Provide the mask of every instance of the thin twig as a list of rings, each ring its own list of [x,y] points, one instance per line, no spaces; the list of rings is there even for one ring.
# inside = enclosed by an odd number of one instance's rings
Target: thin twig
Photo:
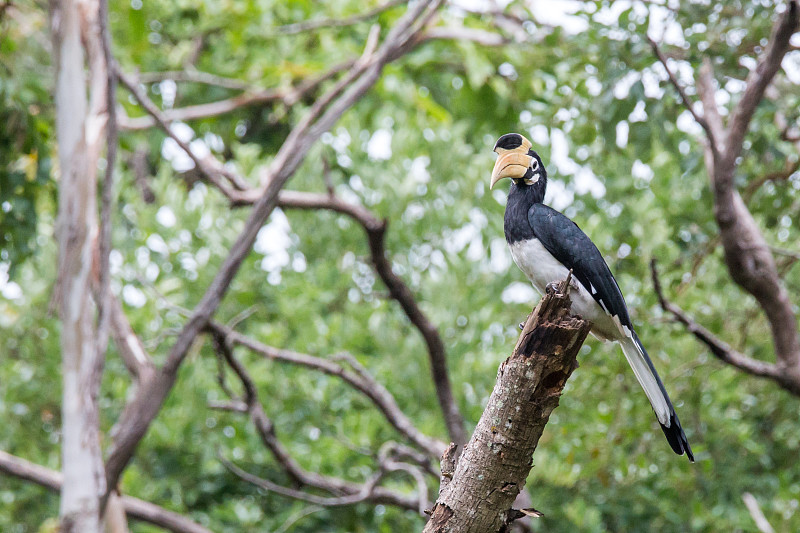
[[[786,181],[796,172],[800,169],[800,157],[794,161],[787,159],[784,169],[766,174],[755,180],[749,183],[743,192],[742,196],[746,203],[750,200],[753,196],[765,183],[770,182]]]
[[[327,359],[273,347],[265,345],[212,320],[208,327],[214,334],[222,337],[226,342],[242,346],[268,359],[276,360],[317,370],[329,375],[338,377],[371,400],[393,427],[431,457],[438,457],[444,448],[444,443],[426,435],[419,431],[412,422],[402,411],[389,391],[379,383],[351,356],[347,360],[357,373],[350,372],[340,365]]]
[[[332,18],[309,20],[281,26],[276,29],[277,33],[288,35],[302,33],[323,28],[350,26],[373,18],[386,11],[394,7],[407,3],[408,0],[389,0],[383,4],[359,14],[340,19]]]
[[[447,40],[470,41],[486,47],[499,47],[507,44],[512,41],[508,38],[498,33],[476,28],[449,26],[443,27],[433,27],[426,31],[421,37],[421,41],[436,40]]]
[[[352,67],[354,60],[348,60],[336,65],[321,75],[311,77],[300,82],[297,86],[287,89],[254,89],[236,96],[217,101],[161,111],[156,116],[149,107],[143,106],[149,115],[135,118],[124,116],[120,126],[123,130],[139,130],[162,125],[158,122],[164,122],[168,124],[175,121],[188,121],[219,116],[246,107],[273,102],[279,102],[287,106],[293,105],[310,92],[348,68]],[[145,83],[140,75],[135,79],[128,75],[132,82]],[[153,105],[152,109],[159,109]]]
[[[769,246],[770,250],[773,254],[780,255],[792,258],[796,261],[800,261],[800,252],[787,249],[775,246]]]
[[[284,496],[324,507],[331,507],[346,506],[370,500],[377,484],[383,476],[383,472],[378,472],[365,482],[362,488],[358,493],[335,497],[322,497],[307,492],[286,487],[247,472],[226,459],[221,455],[217,455],[223,466],[238,477],[267,491]]]
[[[402,279],[394,273],[385,248],[386,221],[380,220],[364,207],[348,203],[334,196],[292,191],[283,191],[279,197],[281,207],[304,209],[328,209],[348,215],[361,224],[367,235],[373,267],[390,292],[391,297],[397,301],[410,321],[422,335],[427,347],[432,376],[439,403],[442,410],[451,440],[461,447],[466,442],[467,438],[464,428],[463,418],[453,396],[446,359],[446,350],[438,330],[419,306],[412,292]]]
[[[202,158],[196,155],[187,142],[180,138],[171,128],[168,120],[141,88],[135,80],[117,69],[117,74],[120,81],[131,93],[141,106],[145,109],[155,122],[192,160],[196,167],[205,178],[230,198],[237,198],[238,191],[220,178],[227,175],[220,163],[212,157]]]
[[[167,80],[171,80],[177,82],[199,83],[207,85],[212,85],[228,89],[246,91],[251,89],[251,85],[241,80],[221,76],[206,72],[195,70],[179,70],[175,71],[142,72],[138,74],[138,80],[142,83],[155,83]]]
[[[255,383],[244,365],[234,357],[230,344],[230,339],[213,330],[213,337],[216,349],[225,360],[240,380],[245,391],[244,401],[251,419],[259,434],[263,443],[291,479],[299,486],[308,486],[326,491],[337,496],[345,496],[364,495],[366,485],[355,483],[305,470],[295,461],[277,437],[274,425],[267,415],[258,397],[258,391]],[[364,499],[380,503],[386,503],[407,509],[417,509],[419,502],[384,487],[371,486]],[[288,496],[292,495],[281,492],[280,485],[267,482],[272,488],[262,485],[269,490],[273,490]],[[259,484],[255,478],[250,482]],[[307,493],[296,491],[302,494]]]
[[[655,55],[666,71],[670,82],[674,86],[680,97],[685,107],[692,115],[695,120],[705,131],[709,139],[710,146],[715,155],[718,149],[715,138],[716,136],[706,119],[695,110],[694,102],[690,99],[682,85],[669,66],[666,58],[662,53],[657,43],[649,36],[646,37]]]
[[[112,231],[111,214],[114,190],[114,170],[118,145],[118,130],[116,116],[116,94],[117,80],[114,67],[115,63],[111,47],[111,40],[108,24],[108,0],[99,0],[98,13],[102,47],[106,68],[106,134],[107,142],[106,167],[102,186],[100,223],[98,245],[99,264],[98,287],[96,302],[98,315],[97,338],[97,365],[103,365],[108,344],[110,321],[110,258]]]
[[[272,533],[283,533],[289,530],[292,526],[305,517],[325,509],[323,507],[312,505],[289,516],[283,524]]]

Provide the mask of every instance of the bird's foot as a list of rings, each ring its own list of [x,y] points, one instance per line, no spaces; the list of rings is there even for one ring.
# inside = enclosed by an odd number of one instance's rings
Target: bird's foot
[[[525,322],[522,322],[518,324],[518,326],[520,330],[524,330]]]

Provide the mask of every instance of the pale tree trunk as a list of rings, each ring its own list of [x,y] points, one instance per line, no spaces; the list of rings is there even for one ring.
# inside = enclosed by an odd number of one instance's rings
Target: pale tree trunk
[[[102,144],[105,121],[105,88],[98,80],[98,49],[90,44],[98,38],[89,36],[97,29],[97,3],[78,0],[64,0],[51,4],[52,28],[56,67],[56,120],[60,170],[59,207],[56,234],[59,245],[59,313],[62,324],[61,340],[63,383],[62,414],[62,455],[63,481],[60,504],[61,532],[98,533],[102,531],[99,506],[100,496],[105,493],[105,477],[99,438],[98,407],[97,403],[103,356],[97,345],[93,303],[91,298],[92,268],[97,228],[96,199],[97,163]],[[88,43],[92,98],[87,102],[87,80],[85,75],[83,42]]]

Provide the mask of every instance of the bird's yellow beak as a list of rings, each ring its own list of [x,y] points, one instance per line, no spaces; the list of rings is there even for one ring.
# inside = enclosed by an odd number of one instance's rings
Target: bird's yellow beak
[[[490,189],[501,179],[506,178],[520,178],[524,177],[531,164],[532,157],[524,153],[520,153],[516,149],[505,151],[499,155],[493,169],[491,178]]]
[[[533,158],[527,153],[533,144],[524,137],[522,137],[522,143],[519,147],[511,149],[506,149],[497,147],[495,151],[499,156],[494,166],[491,177],[490,190],[500,180],[504,178],[518,179],[524,177],[531,165]]]

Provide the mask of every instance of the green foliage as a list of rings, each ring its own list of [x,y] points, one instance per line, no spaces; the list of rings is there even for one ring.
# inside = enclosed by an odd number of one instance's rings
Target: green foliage
[[[6,21],[0,20],[0,125],[0,232],[0,262],[6,265],[10,278],[14,277],[17,266],[31,255],[36,249],[37,213],[36,204],[39,197],[52,192],[49,182],[51,169],[50,158],[51,147],[49,143],[51,126],[48,105],[50,98],[47,78],[42,79],[41,70],[35,67],[37,60],[41,61],[44,54],[33,37]]]
[[[385,69],[379,83],[326,134],[288,185],[290,189],[323,192],[324,159],[337,194],[389,220],[386,248],[395,270],[408,284],[445,341],[456,398],[470,424],[476,422],[494,383],[497,366],[512,348],[519,322],[534,303],[508,297],[524,279],[510,261],[501,228],[505,191],[488,191],[492,144],[500,134],[519,130],[533,140],[552,177],[547,200],[577,221],[604,253],[632,309],[633,319],[673,397],[698,461],[694,466],[672,454],[618,348],[590,340],[540,443],[528,486],[535,506],[546,514],[534,524],[537,531],[749,531],[755,528],[740,495],[751,491],[778,532],[800,530],[797,397],[724,366],[661,313],[649,280],[648,259],[657,258],[668,294],[712,331],[752,357],[773,360],[768,328],[755,303],[732,284],[718,249],[700,137],[643,37],[661,13],[685,29],[686,46],[664,45],[665,51],[696,70],[706,55],[715,57],[716,76],[732,107],[746,70],[742,57],[756,57],[776,9],[758,2],[682,4],[677,10],[586,1],[575,16],[586,28],[580,32],[532,26],[530,41],[493,48],[455,41],[431,41]],[[349,351],[388,389],[421,431],[447,438],[431,382],[424,342],[371,270],[364,232],[352,220],[330,212],[276,210],[216,315],[223,323],[251,310],[236,329],[267,344],[325,357]],[[23,296],[0,302],[0,448],[52,468],[59,466],[60,393],[58,323],[46,310],[55,279],[54,206],[48,158],[55,152],[49,78],[22,76],[29,61],[45,62],[38,43],[47,39],[46,15],[23,3],[0,37],[0,194],[4,265],[11,265]],[[366,505],[318,510],[246,484],[221,467],[217,452],[270,481],[291,483],[243,415],[207,409],[207,402],[223,399],[214,352],[204,339],[186,360],[175,388],[122,480],[122,491],[188,515],[216,531],[316,531],[420,531],[422,518],[390,507]],[[156,129],[122,134],[114,221],[113,290],[121,296],[131,323],[159,364],[186,318],[180,309],[196,306],[246,219],[247,209],[232,209],[220,194],[163,158],[164,135]],[[364,8],[359,1],[168,2],[110,3],[115,52],[126,71],[177,70],[195,58],[195,68],[265,88],[287,88],[361,53],[370,22],[285,36],[274,28],[306,19],[351,16]],[[260,395],[281,439],[303,468],[360,482],[369,477],[380,445],[400,437],[369,402],[338,379],[235,351],[255,377]],[[190,123],[195,134],[255,184],[293,124],[306,114],[310,97],[288,109],[270,102]],[[778,79],[781,97],[758,108],[739,173],[742,187],[798,156],[773,123],[776,110],[796,121],[800,94],[787,78]],[[748,205],[770,244],[790,249],[799,241],[800,177],[764,185]],[[57,497],[27,483],[0,477],[0,531],[34,531],[57,512]],[[112,345],[100,400],[105,441],[129,394],[130,380]],[[179,81],[174,96],[168,84],[148,84],[149,95],[160,105],[178,107],[220,100],[238,91]],[[149,148],[149,183],[157,201],[147,204],[129,161],[132,151]],[[800,270],[779,256],[789,291],[800,290]],[[384,35],[405,9],[399,6],[376,17]],[[412,495],[414,482],[398,472],[386,484]],[[369,141],[388,136],[392,154],[377,154]],[[490,29],[490,18],[466,15],[465,25]],[[143,114],[120,89],[119,100],[131,117]],[[447,24],[459,22],[463,14],[452,8],[442,16]],[[135,533],[156,530],[133,522]]]

